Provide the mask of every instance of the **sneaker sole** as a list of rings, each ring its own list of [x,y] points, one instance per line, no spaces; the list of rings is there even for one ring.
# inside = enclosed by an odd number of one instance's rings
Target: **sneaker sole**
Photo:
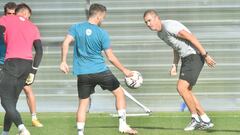
[[[205,130],[209,129],[215,126],[214,125],[214,124],[211,123],[210,125],[201,127],[198,129]]]

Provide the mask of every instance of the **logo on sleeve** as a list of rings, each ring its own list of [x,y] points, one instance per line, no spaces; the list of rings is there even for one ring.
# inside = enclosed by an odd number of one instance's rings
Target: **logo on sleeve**
[[[89,36],[92,34],[92,30],[90,29],[86,29],[86,35]]]

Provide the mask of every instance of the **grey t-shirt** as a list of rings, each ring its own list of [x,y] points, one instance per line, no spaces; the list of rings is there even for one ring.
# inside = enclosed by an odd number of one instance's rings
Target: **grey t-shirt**
[[[160,39],[161,39],[165,42],[180,54],[178,55],[183,58],[184,57],[188,56],[192,54],[196,54],[197,53],[197,49],[194,47],[190,41],[183,39],[177,36],[180,31],[183,30],[187,31],[187,32],[191,33],[184,25],[177,21],[173,20],[163,20],[162,23],[162,30],[157,33]]]

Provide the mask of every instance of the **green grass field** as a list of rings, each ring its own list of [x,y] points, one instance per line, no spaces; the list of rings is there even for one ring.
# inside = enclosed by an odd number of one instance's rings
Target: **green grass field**
[[[128,117],[128,123],[133,127],[139,131],[139,135],[210,135],[240,135],[240,112],[210,112],[208,113],[212,119],[216,127],[206,131],[196,131],[186,132],[182,130],[188,123],[190,119],[188,112],[161,112],[159,113],[154,113],[150,116]],[[31,121],[29,113],[22,113],[25,124],[30,131],[32,135],[76,135],[75,117],[75,113],[39,113],[39,118],[45,126],[42,128],[35,128],[31,126]],[[112,117],[108,114],[92,113],[88,115],[85,131],[85,135],[119,135],[122,133],[118,133],[118,120],[116,117]],[[13,124],[10,134],[14,135],[17,133],[17,129]],[[3,121],[3,113],[0,113],[0,121]],[[0,125],[1,129],[2,131],[2,125]]]

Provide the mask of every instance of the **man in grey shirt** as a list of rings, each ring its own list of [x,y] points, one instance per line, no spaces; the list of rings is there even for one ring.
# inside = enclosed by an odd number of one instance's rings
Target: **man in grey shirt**
[[[181,66],[179,78],[177,85],[177,89],[180,95],[183,99],[188,107],[188,108],[192,115],[192,120],[184,130],[189,131],[201,128],[202,129],[206,129],[210,128],[214,126],[210,119],[207,115],[192,91],[192,87],[195,85],[199,75],[205,62],[207,63],[209,67],[214,67],[216,63],[212,57],[210,56],[197,39],[184,25],[177,21],[173,20],[163,20],[162,22],[158,14],[155,10],[146,10],[143,17],[146,24],[152,31],[157,31],[157,35],[168,45],[173,48],[174,58],[172,67],[170,71],[170,76],[177,75],[177,66],[180,59],[181,58],[182,65]]]

